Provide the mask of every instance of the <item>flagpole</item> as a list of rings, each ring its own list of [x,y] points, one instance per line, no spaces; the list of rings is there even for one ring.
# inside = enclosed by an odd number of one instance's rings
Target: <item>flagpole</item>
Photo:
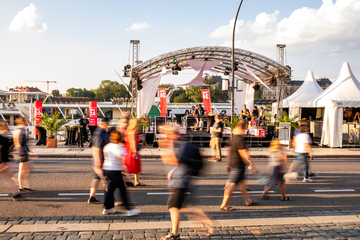
[[[233,32],[232,37],[232,61],[231,74],[232,78],[231,95],[231,116],[235,116],[234,115],[234,94],[236,90],[237,87],[235,85],[234,68],[235,56],[234,51],[235,53],[235,46],[234,48],[235,40],[235,34],[236,24],[238,16],[243,0],[241,0],[241,1],[237,10],[236,16],[234,22]],[[233,118],[231,117],[231,122],[233,122]]]

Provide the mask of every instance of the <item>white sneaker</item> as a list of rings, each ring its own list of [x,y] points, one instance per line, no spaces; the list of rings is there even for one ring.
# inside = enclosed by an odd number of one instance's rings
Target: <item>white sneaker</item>
[[[130,209],[132,210],[128,210],[126,214],[128,216],[132,216],[140,214],[141,210],[139,209]]]
[[[103,209],[102,215],[103,213],[103,215],[112,214],[116,213],[116,210],[112,208],[110,209]]]
[[[304,177],[303,182],[312,182],[313,180],[309,178],[305,178]]]

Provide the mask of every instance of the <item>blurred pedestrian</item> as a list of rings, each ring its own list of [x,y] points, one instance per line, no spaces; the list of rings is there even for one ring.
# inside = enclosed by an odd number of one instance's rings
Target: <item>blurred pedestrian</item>
[[[22,117],[20,117],[15,120],[15,122],[18,127],[13,133],[14,149],[14,154],[13,154],[15,158],[19,159],[18,185],[20,191],[33,191],[30,187],[29,181],[30,175],[33,169],[33,162],[29,159],[29,155],[28,140],[25,127],[26,125],[25,119]]]
[[[212,131],[211,135],[210,146],[213,150],[214,148],[216,153],[215,155],[215,159],[214,157],[211,161],[219,162],[222,158],[221,150],[222,140],[223,134],[222,134],[224,127],[224,125],[222,121],[220,121],[220,117],[219,114],[216,114],[215,117],[215,122],[212,127]]]
[[[287,158],[286,154],[282,151],[281,145],[279,139],[275,139],[270,143],[270,147],[269,160],[268,167],[271,175],[269,179],[268,184],[264,187],[264,191],[262,195],[263,200],[264,199],[268,199],[269,198],[267,194],[272,188],[280,184],[281,196],[280,200],[284,201],[288,201],[292,199],[291,198],[285,195],[285,184],[284,175],[286,171]]]
[[[146,186],[146,184],[140,182],[139,179],[139,174],[141,171],[141,160],[139,152],[139,143],[138,124],[138,120],[135,118],[133,118],[129,120],[129,124],[125,132],[125,160],[124,162],[128,172],[134,175],[134,186]]]
[[[104,147],[104,157],[103,172],[107,182],[107,186],[105,194],[103,207],[104,207],[102,214],[106,215],[107,214],[116,213],[116,210],[114,208],[114,192],[118,187],[120,191],[120,196],[122,200],[122,206],[124,206],[127,211],[127,216],[132,216],[140,213],[140,209],[131,209],[128,202],[128,198],[126,189],[123,178],[123,173],[126,169],[123,164],[124,150],[124,143],[121,135],[118,131],[114,131],[110,133],[110,143]]]
[[[109,120],[106,118],[99,119],[98,127],[96,129],[92,137],[92,151],[94,164],[93,168],[94,172],[94,178],[91,183],[89,200],[87,202],[91,204],[99,204],[102,202],[95,198],[96,192],[98,188],[100,181],[103,181],[103,184],[105,184],[105,180],[102,169],[104,161],[104,152],[103,152],[105,145],[109,143],[109,137],[107,133],[108,125]]]
[[[249,170],[250,168],[254,173],[258,173],[252,162],[248,153],[245,140],[243,136],[245,130],[246,122],[244,121],[239,121],[234,129],[232,138],[230,144],[229,156],[227,166],[227,172],[229,173],[229,177],[224,190],[224,194],[223,201],[220,207],[221,210],[226,211],[232,211],[236,209],[227,205],[232,195],[234,188],[239,184],[246,206],[255,205],[256,201],[249,198],[245,181],[245,170],[247,165]]]
[[[307,135],[308,130],[308,126],[306,125],[300,125],[299,129],[300,133],[297,134],[294,139],[295,153],[297,153],[297,155],[295,159],[290,166],[289,171],[289,173],[292,173],[296,168],[298,164],[302,162],[304,165],[303,169],[304,177],[303,182],[312,182],[312,180],[309,175],[309,158],[312,162],[313,158],[313,157],[311,149],[311,140],[308,134]]]
[[[172,230],[170,234],[160,239],[164,240],[175,239],[180,239],[179,229],[180,217],[180,210],[185,207],[186,198],[185,197],[186,193],[189,188],[194,169],[198,170],[198,164],[201,160],[201,156],[197,148],[189,142],[179,141],[179,135],[175,128],[169,127],[165,127],[164,131],[167,135],[167,141],[163,141],[159,142],[160,151],[163,163],[173,168],[167,173],[168,185],[171,192],[168,199],[168,203],[167,203],[170,214],[172,226]],[[189,215],[191,214],[195,216],[200,220],[207,220],[210,226],[209,233],[213,232],[210,220],[203,211],[197,208],[186,206],[185,210]]]
[[[0,120],[0,172],[4,174],[8,182],[8,185],[10,190],[13,195],[13,199],[14,201],[21,200],[22,198],[19,192],[13,179],[12,178],[13,174],[11,169],[12,167],[9,157],[10,150],[11,148],[12,142],[9,138],[9,130],[7,124],[4,120]]]

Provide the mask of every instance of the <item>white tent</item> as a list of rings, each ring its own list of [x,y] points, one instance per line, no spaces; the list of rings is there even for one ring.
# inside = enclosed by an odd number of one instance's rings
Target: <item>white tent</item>
[[[350,68],[349,63],[345,62],[342,66],[338,79],[322,92],[309,101],[301,104],[302,107],[325,107],[325,110],[322,130],[321,145],[327,145],[331,147],[342,147],[342,135],[343,113],[343,107],[360,107],[360,83],[353,74]]]
[[[316,96],[324,90],[319,86],[319,85],[316,80],[312,71],[309,71],[302,85],[291,95],[287,98],[282,100],[282,104],[283,108],[289,108],[289,116],[290,118],[298,114],[300,119],[301,117],[301,113],[300,108],[301,110],[301,104],[310,100]],[[277,114],[277,103],[273,103],[272,106],[272,115]]]

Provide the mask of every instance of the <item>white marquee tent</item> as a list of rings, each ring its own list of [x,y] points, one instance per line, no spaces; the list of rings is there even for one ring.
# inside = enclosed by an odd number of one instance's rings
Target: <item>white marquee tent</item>
[[[289,108],[289,116],[290,118],[298,114],[300,120],[301,116],[301,104],[310,100],[316,96],[324,90],[318,85],[318,84],[316,80],[312,71],[308,71],[306,78],[302,85],[291,95],[285,99],[282,100],[282,104],[283,108]],[[277,103],[273,103],[272,106],[272,115],[277,114]]]
[[[343,113],[343,107],[360,107],[360,83],[353,74],[350,68],[349,63],[345,62],[342,66],[338,79],[334,82],[326,89],[310,100],[311,101],[300,103],[301,107],[313,107],[320,108],[324,106],[325,110],[323,121],[321,145],[327,145],[331,147],[342,147],[342,135]]]

